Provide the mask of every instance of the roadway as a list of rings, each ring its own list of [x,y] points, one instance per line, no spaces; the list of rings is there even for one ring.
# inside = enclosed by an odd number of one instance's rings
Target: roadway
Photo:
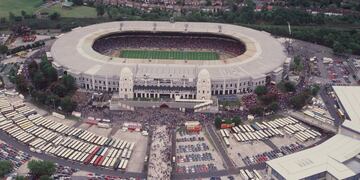
[[[239,174],[240,169],[248,169],[253,170],[251,169],[261,170],[266,168],[266,164],[265,163],[262,163],[258,164],[251,165],[245,166],[243,166],[231,169],[225,169],[211,172],[201,173],[182,174],[174,174],[172,177],[172,179],[180,180],[181,179],[191,179],[204,178],[217,177],[224,176],[235,175]]]
[[[171,159],[174,157],[176,157],[176,128],[175,130],[174,128],[170,130],[171,136],[171,143],[172,141],[171,148],[171,157],[170,155],[172,170],[171,176],[173,179],[173,177],[177,175],[175,175],[176,173],[176,162],[175,162]]]
[[[212,124],[207,124],[205,127],[209,135],[211,140],[213,141],[215,148],[216,149],[217,149],[223,159],[224,162],[227,169],[234,169],[235,167],[232,161],[228,155],[228,153],[224,147],[222,142],[217,135],[214,129],[214,126],[210,125]]]

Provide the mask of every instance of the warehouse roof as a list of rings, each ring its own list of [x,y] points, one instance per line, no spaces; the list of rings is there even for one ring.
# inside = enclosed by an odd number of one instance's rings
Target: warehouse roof
[[[358,86],[333,86],[333,88],[344,109],[345,109],[350,119],[345,120],[343,124],[341,125],[352,130],[358,133],[360,133],[360,87]]]
[[[312,148],[273,160],[266,162],[272,169],[276,171],[286,179],[301,179],[324,172],[327,172],[338,179],[344,179],[356,175],[360,173],[360,140],[355,138],[340,134],[338,134],[321,144]],[[360,86],[334,86],[333,88],[340,102],[348,114],[350,119],[344,121],[343,126],[356,132],[360,133]]]
[[[339,179],[344,179],[348,177],[352,177],[358,173],[352,169],[360,168],[359,163],[348,163],[357,161],[353,161],[360,152],[360,141],[344,135],[338,134],[321,144],[312,148],[289,155],[273,160],[266,162],[269,166],[280,174],[286,179],[301,179],[317,174],[324,172],[327,172]]]

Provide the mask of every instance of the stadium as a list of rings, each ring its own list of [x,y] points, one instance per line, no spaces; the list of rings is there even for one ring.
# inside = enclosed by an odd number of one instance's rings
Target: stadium
[[[234,25],[213,23],[179,22],[167,22],[121,21],[91,25],[86,27],[80,27],[58,37],[51,49],[51,55],[53,59],[53,66],[61,73],[67,73],[72,75],[76,78],[78,87],[88,90],[118,92],[121,99],[146,98],[173,98],[177,97],[185,99],[209,100],[211,96],[241,94],[245,94],[252,91],[256,86],[265,84],[271,81],[279,82],[283,76],[283,67],[286,57],[282,44],[268,33]]]

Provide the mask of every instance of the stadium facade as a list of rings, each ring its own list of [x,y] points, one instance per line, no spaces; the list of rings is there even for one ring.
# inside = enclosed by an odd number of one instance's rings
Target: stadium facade
[[[211,23],[167,22],[122,21],[98,24],[74,29],[70,32],[62,35],[56,40],[51,49],[51,54],[53,58],[53,66],[60,72],[71,74],[76,78],[77,85],[81,88],[89,90],[119,92],[119,96],[124,99],[141,98],[159,98],[164,97],[173,98],[177,96],[186,99],[208,99],[212,96],[250,93],[257,85],[263,85],[270,81],[279,82],[283,76],[283,66],[286,56],[284,49],[280,42],[267,33],[235,25]],[[201,33],[227,37],[238,40],[245,45],[245,51],[240,55],[226,59],[218,60],[187,60],[133,59],[107,56],[94,50],[93,45],[95,41],[102,37],[121,32],[184,33]]]

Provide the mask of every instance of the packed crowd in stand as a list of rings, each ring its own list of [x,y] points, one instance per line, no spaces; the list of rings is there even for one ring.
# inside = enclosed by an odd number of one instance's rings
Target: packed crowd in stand
[[[239,41],[228,38],[213,37],[199,36],[176,36],[136,35],[120,35],[118,36],[113,36],[96,40],[93,45],[94,50],[98,51],[100,53],[105,54],[109,54],[112,50],[133,49],[154,49],[165,50],[172,49],[184,51],[200,51],[204,50],[225,53],[233,56],[237,56],[245,52],[245,46]]]

